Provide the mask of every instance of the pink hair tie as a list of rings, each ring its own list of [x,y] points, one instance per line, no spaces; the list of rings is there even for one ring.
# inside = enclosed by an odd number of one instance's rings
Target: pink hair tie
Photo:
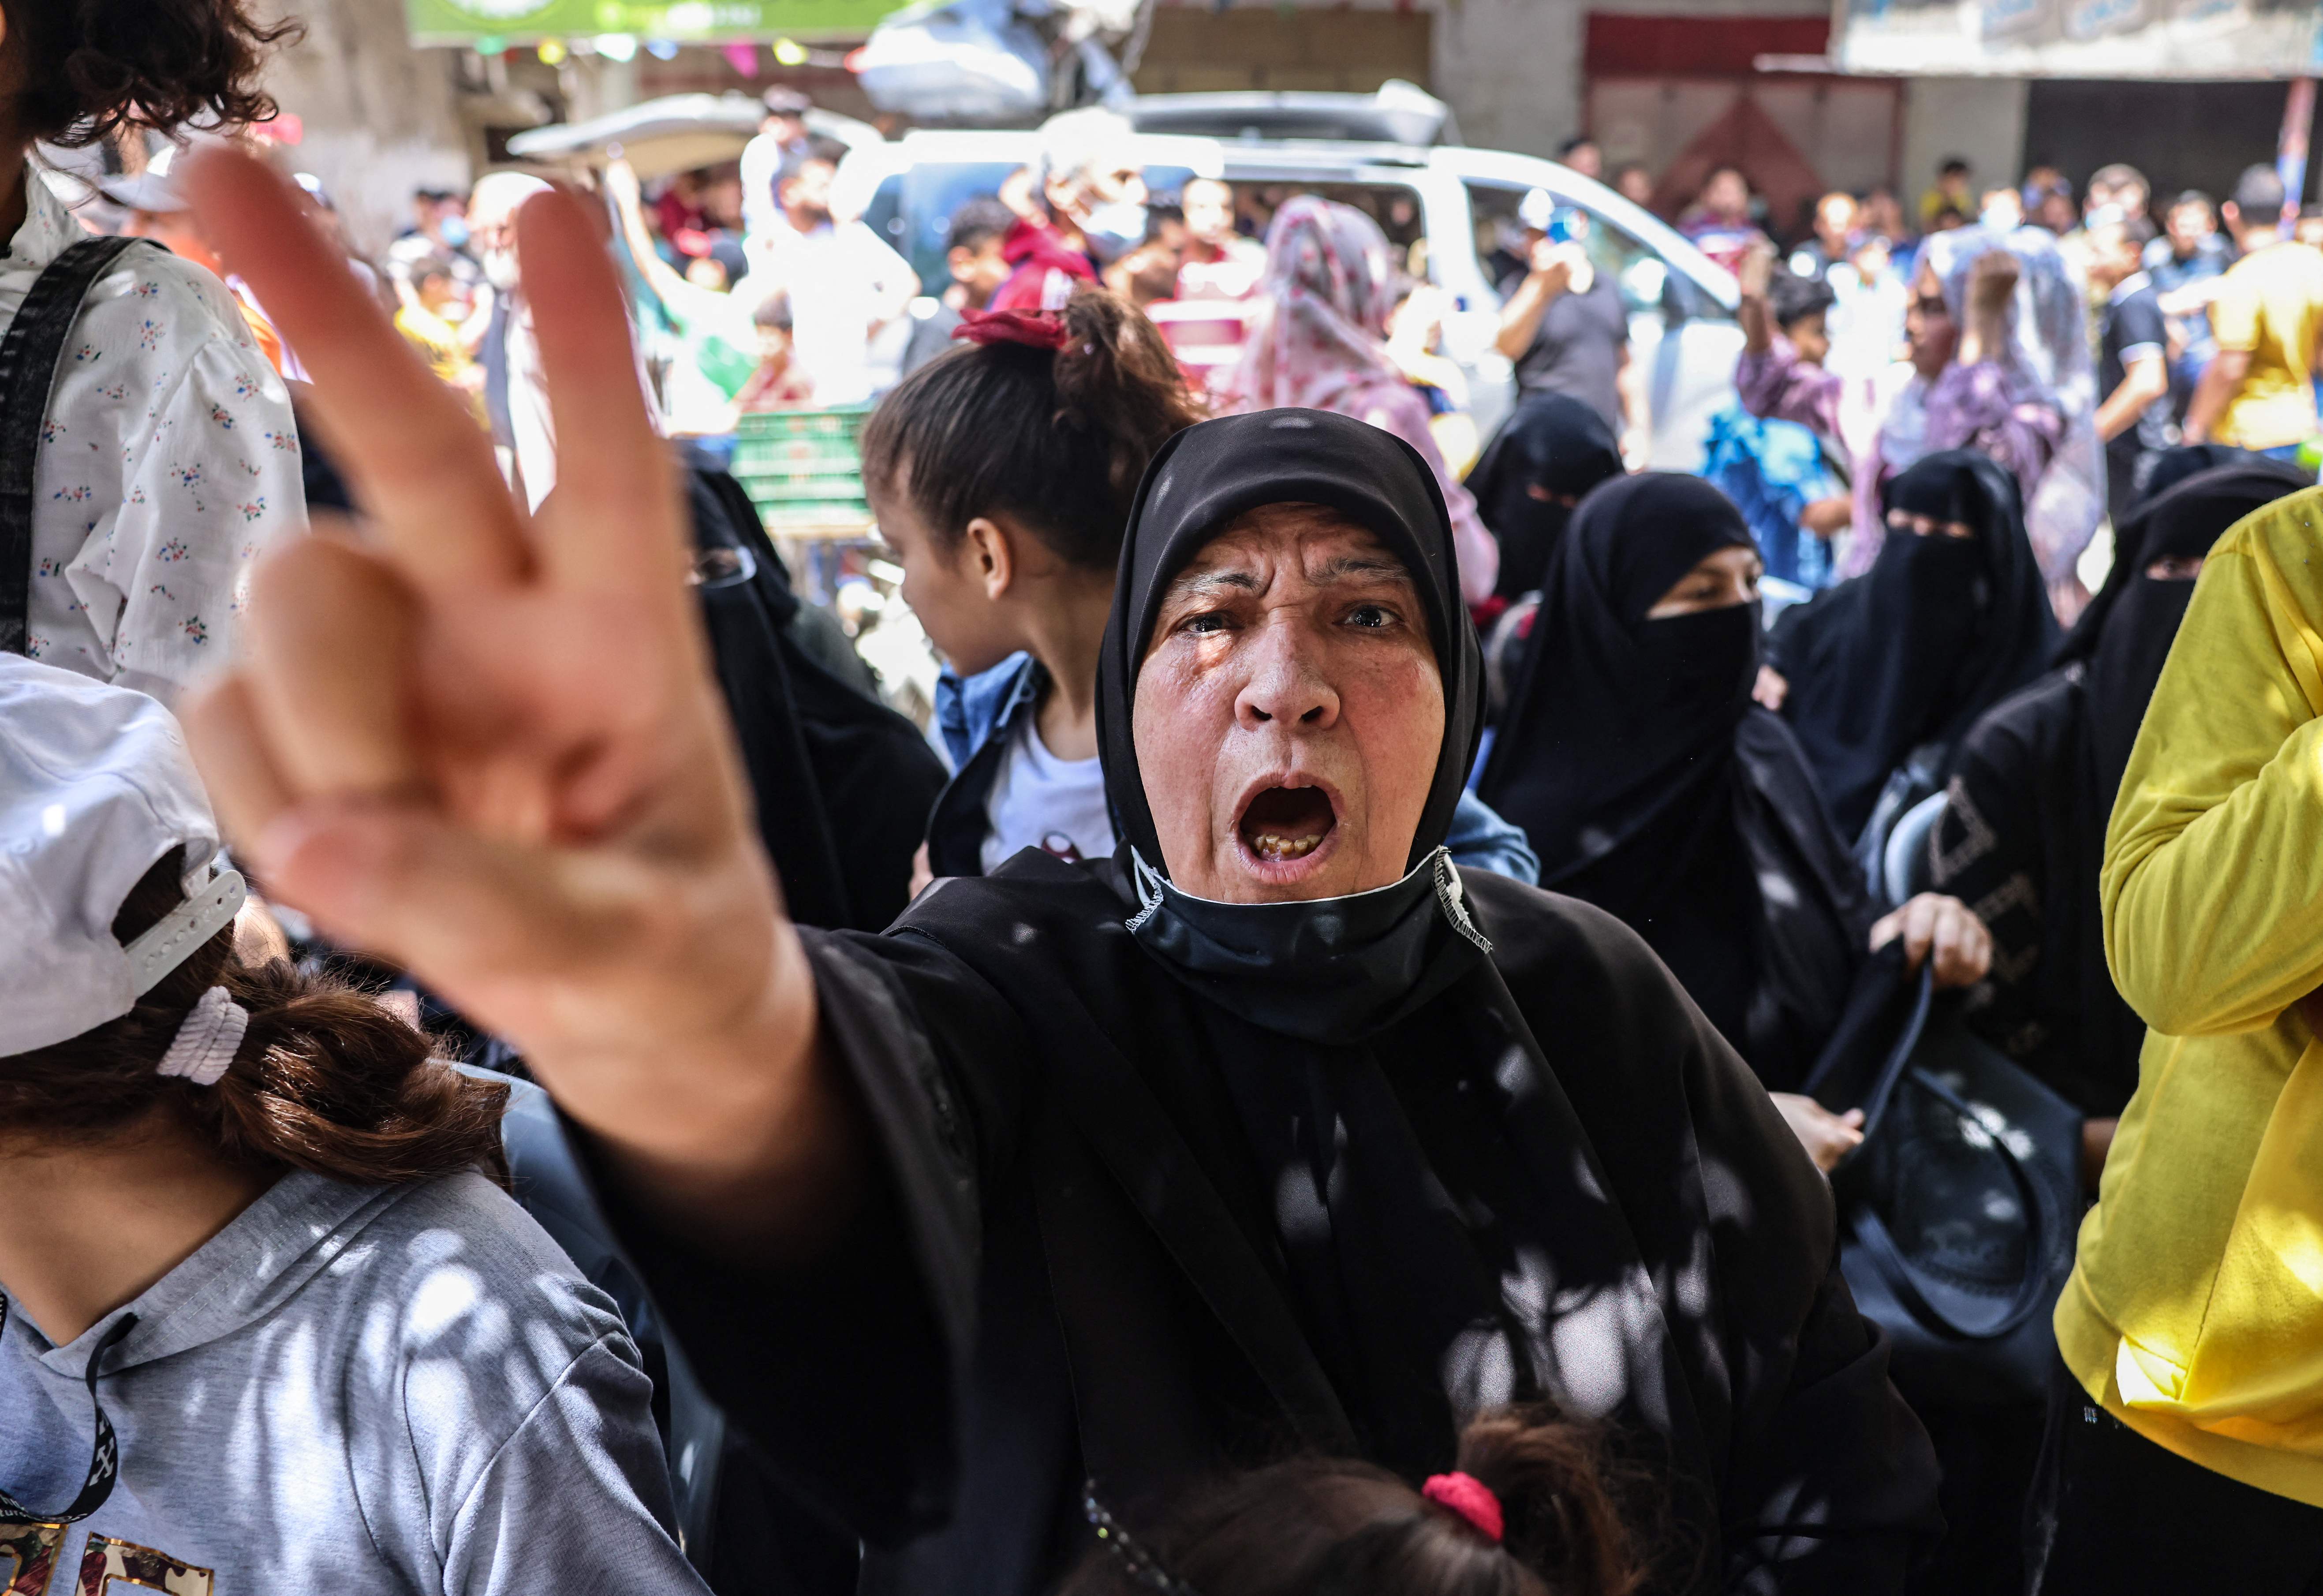
[[[1422,1487],[1423,1497],[1458,1514],[1481,1534],[1496,1545],[1502,1541],[1504,1527],[1503,1509],[1493,1491],[1468,1473],[1457,1472],[1429,1477]]]

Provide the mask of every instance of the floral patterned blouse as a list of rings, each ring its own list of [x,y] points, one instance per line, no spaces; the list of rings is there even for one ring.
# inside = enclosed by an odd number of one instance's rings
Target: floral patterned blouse
[[[36,474],[27,652],[43,662],[170,701],[230,650],[252,558],[271,540],[305,524],[298,443],[287,389],[263,356],[227,288],[207,271],[152,246],[137,245],[91,288],[60,361],[43,427]],[[14,316],[41,270],[86,233],[34,170],[27,168],[27,218],[0,261],[0,326]]]

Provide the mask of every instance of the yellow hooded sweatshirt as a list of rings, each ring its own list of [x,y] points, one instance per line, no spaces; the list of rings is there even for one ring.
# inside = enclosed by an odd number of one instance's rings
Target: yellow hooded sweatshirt
[[[2237,523],[2212,550],[2144,722],[2108,828],[2101,886],[2107,958],[2119,991],[2149,1025],[2136,1094],[2124,1115],[2054,1322],[2064,1360],[2092,1397],[2140,1435],[2217,1474],[2323,1508],[2323,1009],[2300,1002],[2323,984],[2323,489],[2288,498]]]

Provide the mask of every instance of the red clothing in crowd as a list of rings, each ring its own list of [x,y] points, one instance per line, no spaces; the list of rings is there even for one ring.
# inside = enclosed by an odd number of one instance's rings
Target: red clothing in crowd
[[[1003,257],[1013,268],[1012,273],[992,298],[987,309],[1024,311],[1061,308],[1079,284],[1098,281],[1096,266],[1086,254],[1067,248],[1051,225],[1019,218],[1003,242]]]

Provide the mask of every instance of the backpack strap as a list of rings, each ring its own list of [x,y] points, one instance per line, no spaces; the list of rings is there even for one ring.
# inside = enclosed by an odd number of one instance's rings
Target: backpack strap
[[[87,238],[69,247],[41,271],[0,342],[0,652],[22,655],[28,651],[29,594],[33,556],[34,486],[43,425],[60,361],[88,290],[138,239]]]

